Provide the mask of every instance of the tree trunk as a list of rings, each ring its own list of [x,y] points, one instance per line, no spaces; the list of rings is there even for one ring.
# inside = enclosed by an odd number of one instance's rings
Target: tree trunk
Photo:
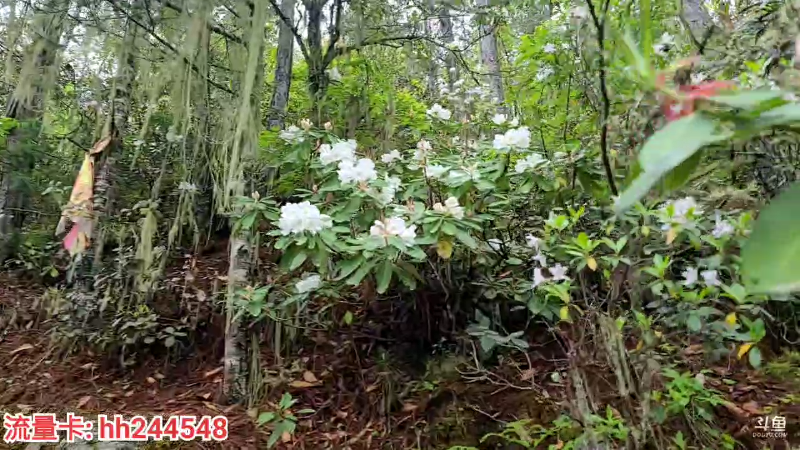
[[[143,0],[131,0],[120,57],[114,82],[112,102],[112,114],[106,127],[107,132],[112,134],[112,142],[97,158],[95,166],[95,186],[93,208],[95,237],[94,244],[94,256],[91,270],[96,274],[102,266],[102,259],[105,237],[100,225],[103,217],[113,214],[113,175],[116,156],[123,148],[123,140],[126,132],[131,103],[133,83],[136,75],[136,63],[134,51],[139,27],[135,22],[140,22],[146,5]]]
[[[494,102],[499,105],[500,113],[506,109],[502,106],[504,102],[504,91],[502,77],[500,70],[500,64],[498,56],[498,49],[497,40],[493,24],[485,23],[486,18],[485,15],[479,28],[481,38],[481,56],[482,64],[487,75]],[[489,9],[489,0],[478,0],[478,6]]]
[[[703,38],[707,28],[713,24],[709,14],[700,0],[683,0],[682,5],[684,18],[688,24],[691,32],[695,38],[699,40]]]
[[[294,37],[291,30],[283,21],[279,19],[280,30],[279,35],[276,61],[275,78],[275,87],[271,101],[270,114],[268,125],[271,128],[275,127],[282,128],[284,123],[289,97],[292,74],[294,42]],[[294,19],[295,0],[283,0],[281,4],[281,9],[286,17],[292,22]]]
[[[251,9],[246,70],[243,73],[238,114],[235,124],[232,156],[232,160],[229,164],[228,185],[225,189],[232,197],[244,195],[245,166],[241,163],[257,153],[259,138],[259,107],[264,74],[263,59],[264,31],[267,6],[265,0],[255,0]],[[251,234],[239,231],[230,239],[230,247],[227,296],[226,303],[226,325],[223,393],[229,403],[234,403],[248,399],[248,369],[247,334],[238,311],[238,292],[249,285],[252,262],[255,254]],[[228,198],[224,206],[229,209],[233,206],[232,198]]]
[[[309,73],[308,77],[309,89],[313,107],[314,114],[316,115],[317,122],[321,121],[321,104],[326,91],[328,82],[323,61],[322,38],[322,30],[323,8],[326,0],[304,0],[307,18],[307,42],[309,61],[307,61]]]
[[[29,176],[35,165],[35,157],[27,148],[32,139],[39,133],[45,94],[50,84],[54,84],[58,70],[53,67],[59,50],[58,45],[65,26],[66,12],[69,8],[69,2],[65,0],[49,0],[42,9],[36,12],[34,19],[33,34],[36,38],[27,50],[27,55],[19,76],[19,82],[13,94],[9,96],[6,116],[16,120],[20,123],[7,137],[7,155],[0,170],[0,263],[14,253],[19,232],[24,222],[24,210],[28,201],[24,179]]]
[[[442,30],[442,41],[448,48],[445,52],[444,60],[447,73],[448,86],[451,92],[453,91],[455,82],[459,79],[459,70],[455,55],[450,47],[454,42],[454,36],[452,22],[449,9],[445,7],[441,11],[440,22]]]
[[[427,90],[429,96],[433,97],[437,96],[439,92],[438,85],[438,65],[437,61],[438,47],[432,42],[428,42],[428,46],[430,51],[430,57],[428,61]],[[432,20],[426,20],[425,25],[426,36],[432,41],[436,39],[435,32],[435,28]],[[436,8],[435,4],[435,0],[429,0],[428,3],[430,14],[435,15]]]

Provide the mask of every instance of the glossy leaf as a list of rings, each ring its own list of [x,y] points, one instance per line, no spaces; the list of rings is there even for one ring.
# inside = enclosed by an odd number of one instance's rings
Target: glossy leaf
[[[760,214],[756,221],[749,239],[743,246],[741,272],[747,287],[747,292],[759,294],[770,293],[788,293],[800,290],[800,271],[797,267],[800,256],[800,183],[796,183],[771,202]]]

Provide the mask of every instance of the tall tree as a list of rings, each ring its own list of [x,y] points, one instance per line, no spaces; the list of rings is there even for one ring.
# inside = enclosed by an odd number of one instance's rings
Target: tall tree
[[[58,71],[56,63],[70,2],[65,0],[49,0],[35,10],[32,33],[33,39],[27,50],[19,76],[19,81],[7,104],[6,116],[17,121],[17,125],[7,139],[7,152],[1,168],[2,174],[0,181],[0,261],[4,260],[12,253],[15,242],[25,217],[24,212],[28,197],[26,179],[34,166],[36,157],[30,147],[31,141],[39,132],[44,111],[44,101],[47,89],[55,83]]]
[[[294,46],[294,38],[291,27],[285,24],[283,20],[279,20],[280,29],[279,33],[274,82],[275,86],[271,102],[270,110],[269,127],[282,127],[285,119],[285,115],[288,103],[291,84]],[[296,0],[283,0],[281,4],[281,9],[286,19],[294,24],[294,13]]]
[[[500,69],[500,63],[498,55],[498,47],[495,29],[487,12],[490,5],[490,0],[478,0],[478,6],[483,10],[479,18],[480,22],[479,31],[481,38],[481,58],[482,64],[487,75],[494,101],[498,104],[500,109],[504,110],[503,104],[505,99],[504,92],[502,75]]]
[[[239,93],[230,148],[223,201],[223,207],[229,212],[234,209],[233,199],[244,195],[245,177],[245,161],[257,153],[260,118],[259,108],[263,75],[264,28],[266,24],[267,14],[266,0],[255,0],[250,6],[247,30],[246,50],[244,55],[246,64],[239,83]],[[246,336],[242,323],[241,315],[237,313],[237,299],[239,294],[248,284],[254,247],[254,236],[247,230],[243,230],[232,227],[237,230],[231,238],[229,252],[228,285],[226,308],[226,325],[223,391],[229,402],[237,402],[248,398],[248,368]]]

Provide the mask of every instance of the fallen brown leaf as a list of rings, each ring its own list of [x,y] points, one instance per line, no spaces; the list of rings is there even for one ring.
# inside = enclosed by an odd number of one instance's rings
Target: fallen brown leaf
[[[77,409],[79,409],[83,407],[85,405],[91,400],[91,396],[85,396],[80,398],[77,404]]]
[[[762,412],[758,404],[754,401],[749,401],[751,402],[747,402],[742,405],[742,409],[753,415],[758,415],[762,414]]]
[[[418,405],[410,402],[403,404],[403,411],[406,412],[410,412],[416,410],[418,407]]]
[[[722,403],[724,407],[741,421],[746,421],[749,415],[746,411],[734,404],[726,401]]]
[[[300,380],[296,380],[292,382],[291,381],[290,386],[296,388],[307,388],[316,386],[316,383],[312,383],[305,381]]]
[[[307,382],[311,383],[315,383],[319,381],[318,380],[314,374],[310,371],[305,371],[303,375],[303,379]]]
[[[156,383],[156,380],[152,377],[147,377],[146,380],[148,383],[152,384]]]
[[[528,369],[524,371],[523,371],[520,376],[521,380],[526,381],[532,379],[535,373],[536,372],[532,369]]]
[[[292,435],[288,432],[283,432],[281,436],[281,438],[282,442],[286,443],[291,442],[292,439]]]

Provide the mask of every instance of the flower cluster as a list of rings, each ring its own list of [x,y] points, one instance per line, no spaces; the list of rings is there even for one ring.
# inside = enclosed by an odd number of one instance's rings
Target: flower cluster
[[[332,227],[332,220],[329,215],[321,214],[318,208],[307,201],[299,203],[288,203],[281,208],[281,215],[278,224],[282,235],[299,234],[307,231],[314,235],[326,228]]]
[[[732,224],[731,224],[726,220],[722,219],[721,215],[718,213],[716,213],[715,220],[715,227],[712,232],[713,237],[719,239],[731,235],[735,230]]]
[[[402,156],[398,150],[393,150],[388,153],[384,154],[381,156],[381,160],[383,163],[390,164],[394,162],[396,160],[402,160]]]
[[[445,202],[444,205],[438,202],[433,205],[434,211],[444,214],[450,215],[457,219],[463,219],[464,215],[464,208],[460,206],[457,198],[453,197],[449,197]]]
[[[384,206],[390,204],[394,199],[397,190],[401,187],[402,183],[400,178],[394,176],[390,176],[387,174],[384,178],[386,185],[378,195],[379,199]]]
[[[687,197],[674,201],[667,202],[660,210],[661,219],[664,224],[662,227],[663,230],[667,230],[676,225],[686,225],[693,221],[698,216],[702,214],[702,210],[692,197]]]
[[[541,82],[545,80],[555,73],[554,69],[550,66],[549,65],[545,65],[541,67],[540,67],[535,76],[537,81]]]
[[[515,129],[511,129],[502,134],[495,135],[493,146],[495,149],[502,150],[516,149],[521,150],[526,150],[530,145],[530,132],[528,128],[523,126]]]
[[[448,110],[441,106],[440,104],[436,103],[429,109],[425,112],[428,116],[435,117],[441,120],[450,120],[452,113]]]
[[[405,244],[413,245],[416,237],[416,225],[407,226],[405,220],[399,217],[392,217],[381,221],[379,220],[375,221],[370,230],[370,236],[381,238],[384,244],[389,237],[394,236],[400,237]]]
[[[419,162],[423,162],[427,158],[427,154],[433,149],[429,141],[423,139],[417,143],[416,148],[413,159]]]
[[[702,276],[704,283],[708,286],[718,286],[721,284],[718,278],[718,272],[715,270],[707,270],[700,272],[694,267],[688,267],[682,274],[684,278],[683,284],[688,287],[691,287],[698,283],[698,271],[701,278]]]
[[[558,263],[548,269],[551,275],[549,278],[542,273],[543,268],[534,268],[534,278],[532,288],[535,288],[544,283],[550,281],[571,281],[567,273],[568,269],[559,263]]]
[[[279,137],[288,143],[291,144],[302,142],[304,139],[304,132],[298,126],[292,125],[287,128],[279,133]]]
[[[346,184],[357,182],[358,183],[365,183],[377,178],[377,173],[375,170],[375,164],[370,158],[361,158],[356,162],[349,160],[344,160],[339,163],[337,172],[341,183]]]
[[[532,169],[536,168],[546,163],[546,160],[542,156],[537,153],[533,153],[523,159],[517,161],[515,168],[516,173],[520,174]]]
[[[321,145],[319,149],[320,153],[320,160],[322,164],[327,165],[338,162],[355,160],[355,153],[357,145],[356,141],[351,139],[346,141],[337,142],[332,145],[326,144]]]
[[[429,178],[438,179],[444,175],[444,174],[450,169],[444,166],[436,164],[426,166],[425,171],[427,177]]]

